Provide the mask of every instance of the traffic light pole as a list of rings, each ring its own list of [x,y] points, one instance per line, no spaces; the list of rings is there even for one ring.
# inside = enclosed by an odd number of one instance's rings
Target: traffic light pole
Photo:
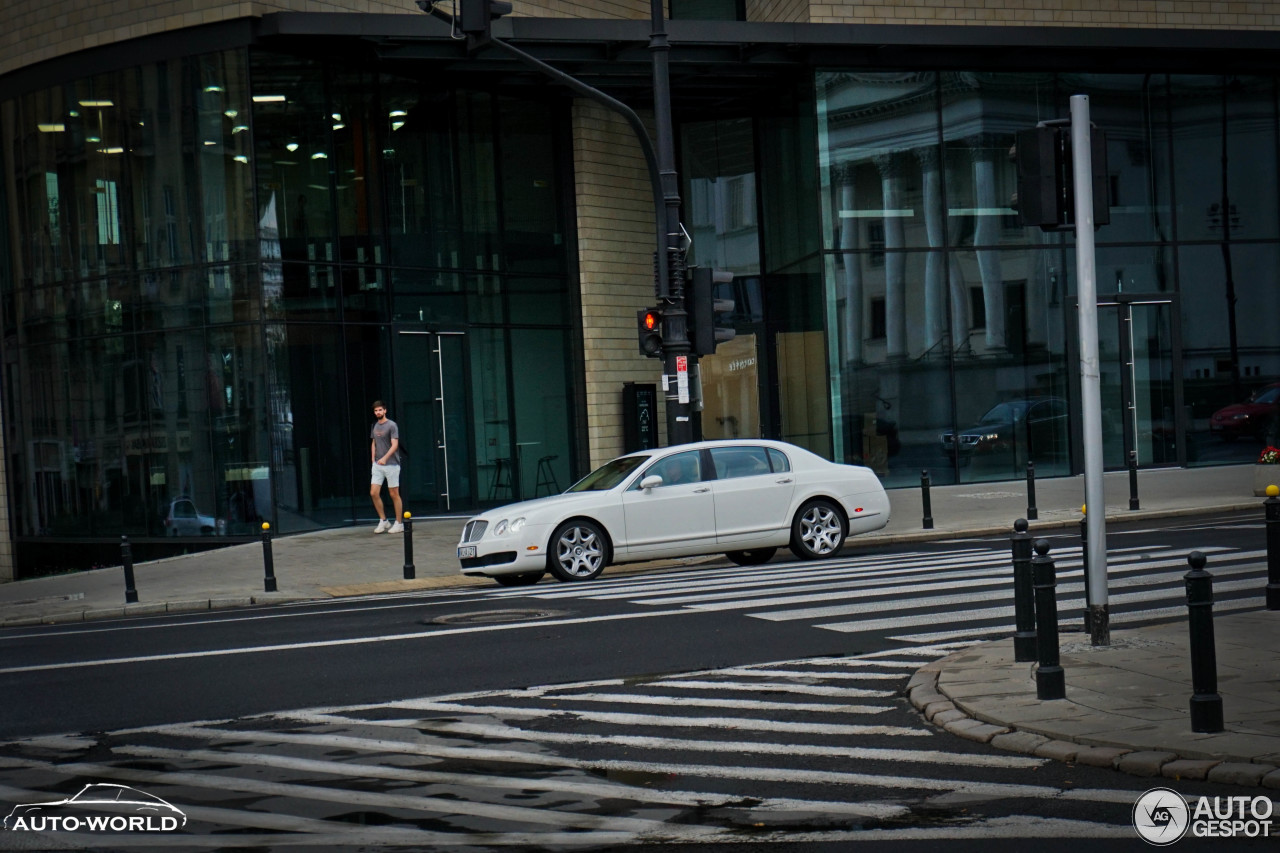
[[[649,47],[652,56],[655,123],[657,142],[659,176],[663,198],[662,210],[655,210],[665,241],[657,260],[655,289],[663,307],[664,377],[669,445],[688,443],[693,439],[690,369],[692,358],[684,296],[685,280],[685,247],[680,245],[684,232],[681,224],[679,186],[675,163],[668,66],[670,49],[665,28],[664,0],[651,0],[651,39]]]
[[[1078,293],[1078,313],[1086,507],[1088,584],[1087,608],[1090,615],[1091,645],[1109,646],[1109,628],[1105,526],[1100,368],[1098,335],[1093,193],[1090,135],[1089,99],[1087,95],[1075,95],[1070,97],[1075,217],[1075,232]]]

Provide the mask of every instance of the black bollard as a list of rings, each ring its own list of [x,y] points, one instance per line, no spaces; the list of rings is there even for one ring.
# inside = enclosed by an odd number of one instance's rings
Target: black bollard
[[[1027,466],[1027,520],[1038,520],[1038,510],[1036,505],[1035,484],[1035,468],[1033,462],[1028,461]]]
[[[125,603],[137,603],[139,599],[135,584],[131,545],[127,535],[121,537],[121,547],[123,568],[125,584]]]
[[[264,592],[277,592],[277,585],[274,570],[271,536],[269,523],[263,522],[261,526],[265,573]]]
[[[1014,650],[1016,662],[1029,662],[1037,660],[1036,633],[1033,580],[1031,563],[1032,557],[1032,540],[1028,530],[1027,519],[1017,519],[1014,523],[1014,533],[1011,537],[1015,606],[1015,623]]]
[[[1064,671],[1060,665],[1057,617],[1055,565],[1048,553],[1050,546],[1046,539],[1037,539],[1034,544],[1035,555],[1031,561],[1032,565],[1037,633],[1037,651],[1039,664],[1036,673],[1037,698],[1043,700],[1065,699],[1065,682]]]
[[[1193,695],[1190,701],[1191,730],[1198,733],[1214,733],[1224,730],[1223,702],[1217,691],[1216,658],[1212,609],[1212,575],[1203,569],[1207,560],[1201,552],[1194,551],[1187,557],[1191,570],[1184,576],[1188,608],[1189,639],[1192,668]]]
[[[1087,505],[1082,505],[1082,517],[1080,523],[1080,534],[1085,602],[1083,612],[1083,629],[1085,633],[1092,633],[1092,617],[1089,605],[1090,579],[1090,566],[1087,525]]]
[[[1267,487],[1268,499],[1264,502],[1267,551],[1268,581],[1266,588],[1266,605],[1268,610],[1280,610],[1280,496],[1280,488],[1273,484]]]
[[[928,470],[923,470],[921,476],[922,503],[923,511],[922,525],[923,529],[934,529],[934,524],[931,509],[931,502],[930,491],[931,479]]]
[[[1140,506],[1138,494],[1138,481],[1137,450],[1130,450],[1128,466],[1129,468],[1129,481],[1130,489],[1129,508],[1131,511],[1138,510]]]
[[[413,556],[412,535],[412,520],[410,512],[406,511],[403,514],[404,560],[403,575],[404,579],[409,580],[415,579],[416,573]]]

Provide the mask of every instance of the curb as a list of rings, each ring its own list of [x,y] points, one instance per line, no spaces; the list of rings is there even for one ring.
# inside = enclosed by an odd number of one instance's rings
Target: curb
[[[929,722],[956,736],[1020,754],[1111,769],[1139,777],[1161,777],[1174,780],[1196,780],[1280,790],[1280,768],[1270,764],[1184,758],[1175,751],[1134,750],[1092,743],[1087,737],[1076,740],[1055,739],[1035,732],[1019,730],[1015,725],[987,723],[971,717],[939,689],[939,677],[949,661],[962,651],[922,666],[904,688],[909,701]]]

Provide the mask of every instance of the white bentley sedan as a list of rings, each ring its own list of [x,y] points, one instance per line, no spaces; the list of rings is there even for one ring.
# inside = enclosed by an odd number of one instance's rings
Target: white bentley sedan
[[[548,570],[560,581],[593,580],[608,564],[718,553],[743,566],[767,562],[780,547],[788,547],[803,560],[837,555],[849,535],[882,529],[889,521],[890,503],[876,475],[866,467],[832,463],[798,446],[769,440],[720,440],[636,452],[609,461],[561,494],[499,507],[468,520],[457,549],[463,575],[488,576],[507,587],[537,583]]]

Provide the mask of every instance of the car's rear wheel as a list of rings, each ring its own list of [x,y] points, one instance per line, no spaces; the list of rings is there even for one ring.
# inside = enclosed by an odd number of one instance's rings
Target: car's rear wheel
[[[579,519],[565,522],[552,535],[548,557],[548,569],[556,579],[565,582],[590,580],[598,576],[607,563],[607,545],[603,531],[593,522]]]
[[[797,513],[792,523],[791,549],[799,559],[810,560],[838,555],[847,537],[847,523],[841,509],[831,501],[824,499],[816,499],[803,505]]]
[[[776,554],[777,548],[760,548],[747,550],[731,551],[726,553],[726,557],[735,564],[742,566],[754,566],[766,563]]]
[[[492,578],[500,585],[506,587],[522,587],[536,584],[545,576],[545,571],[536,571],[518,574],[497,575]]]

